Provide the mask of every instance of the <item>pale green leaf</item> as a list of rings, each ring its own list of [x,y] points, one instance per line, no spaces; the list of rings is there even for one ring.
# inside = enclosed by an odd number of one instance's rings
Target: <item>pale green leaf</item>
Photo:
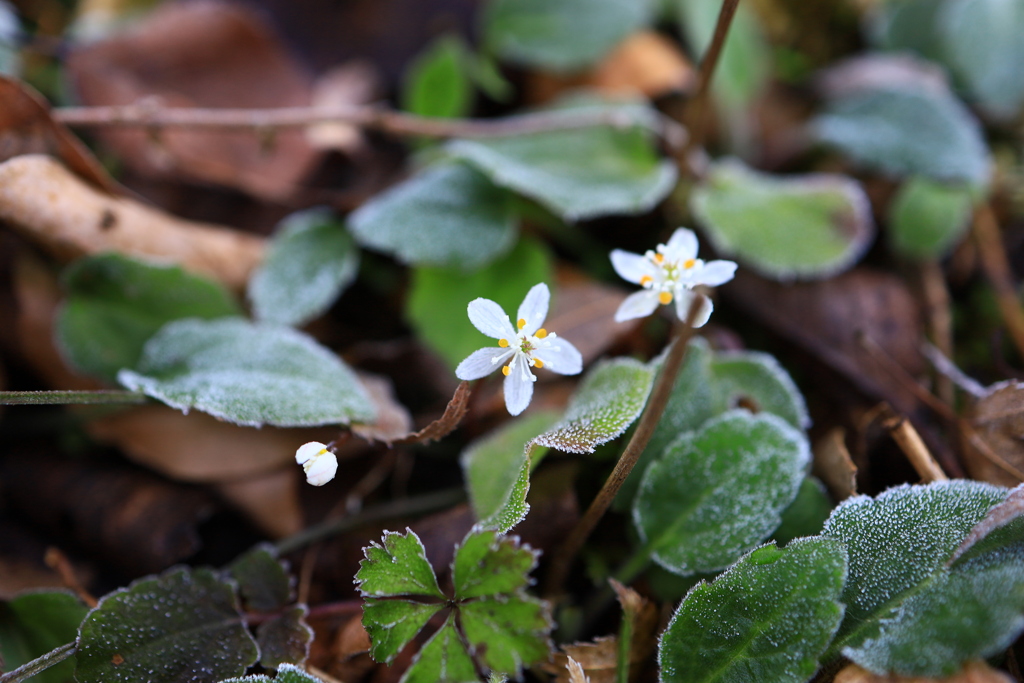
[[[6,671],[10,671],[75,639],[79,626],[89,610],[78,597],[67,591],[34,591],[20,594],[7,601],[0,602],[0,655]],[[71,678],[76,662],[72,659],[49,668],[28,679],[29,683],[63,683]]]
[[[424,644],[403,676],[398,683],[479,683],[479,678],[474,664],[456,628],[453,613],[448,618],[440,630],[436,633]]]
[[[309,337],[289,328],[255,324],[240,319],[226,318],[212,321],[188,319],[167,324],[147,343],[135,370],[121,370],[117,379],[127,388],[144,393],[184,412],[197,409],[229,422],[245,425],[303,426],[373,420],[374,406],[354,373],[335,355]]]
[[[520,546],[518,538],[501,535],[497,531],[474,528],[457,548],[452,563],[452,579],[457,600],[464,601],[487,596],[518,593],[529,584],[529,574],[536,566],[539,553],[526,546]]]
[[[889,206],[889,239],[893,249],[904,255],[919,259],[938,259],[949,253],[964,236],[970,224],[974,201],[974,192],[968,187],[961,184],[942,183],[916,176],[905,182]]]
[[[415,58],[403,74],[402,93],[402,105],[405,110],[420,116],[440,118],[462,117],[468,114],[472,105],[473,89],[469,73],[471,58],[464,42],[455,35],[446,35],[437,39]]]
[[[845,176],[824,174],[797,176],[774,176],[753,171],[736,160],[728,160],[714,165],[704,182],[695,189],[691,199],[691,207],[717,251],[727,256],[734,256],[763,274],[780,280],[827,277],[848,268],[864,253],[875,235],[869,202],[860,185]]]
[[[374,542],[364,549],[365,558],[360,563],[360,568],[355,578],[361,594],[366,597],[385,597],[403,595],[425,595],[440,599],[445,597],[438,586],[436,576],[425,555],[425,551],[419,537],[408,528],[405,534],[387,531],[383,535],[383,545]]]

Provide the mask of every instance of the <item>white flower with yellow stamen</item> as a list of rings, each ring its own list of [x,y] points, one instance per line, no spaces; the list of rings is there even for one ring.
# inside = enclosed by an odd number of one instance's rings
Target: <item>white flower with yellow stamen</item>
[[[336,455],[327,449],[325,444],[317,442],[309,442],[298,448],[296,454],[296,462],[303,466],[309,484],[316,486],[321,486],[332,480],[335,476],[338,466]]]
[[[500,367],[505,376],[504,391],[506,406],[510,414],[518,415],[527,407],[531,399],[536,378],[530,368],[544,368],[560,374],[576,374],[582,371],[582,358],[578,350],[570,343],[541,327],[547,314],[550,296],[547,286],[542,283],[531,288],[518,310],[517,323],[514,327],[508,316],[498,304],[488,299],[478,298],[468,304],[468,314],[473,325],[485,335],[498,339],[498,346],[480,349],[461,362],[456,370],[457,378],[464,380],[472,380],[484,377]]]
[[[616,249],[611,252],[611,261],[616,272],[627,281],[641,285],[644,289],[627,297],[616,311],[615,320],[620,322],[649,315],[661,304],[666,305],[675,302],[676,312],[680,320],[685,320],[694,297],[700,297],[700,308],[693,323],[695,327],[703,326],[712,314],[713,304],[707,296],[692,291],[697,285],[715,287],[731,280],[737,267],[736,263],[725,260],[704,261],[697,258],[698,244],[696,236],[690,229],[678,228],[666,244],[659,244],[655,250],[649,250],[643,255]]]

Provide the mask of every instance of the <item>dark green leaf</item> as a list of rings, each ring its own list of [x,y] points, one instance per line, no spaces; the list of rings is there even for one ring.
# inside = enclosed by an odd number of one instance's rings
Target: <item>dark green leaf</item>
[[[5,670],[10,671],[59,647],[75,640],[79,626],[89,610],[73,593],[61,591],[40,591],[21,594],[0,604],[0,653]],[[26,680],[35,683],[63,683],[70,679],[75,665],[74,659],[69,659]]]
[[[920,259],[936,259],[944,256],[953,249],[965,234],[970,224],[974,201],[974,194],[969,187],[959,184],[940,183],[924,178],[912,178],[903,184],[889,207],[889,236],[892,247],[901,254]]]
[[[551,651],[551,644],[547,637],[552,625],[545,605],[542,601],[523,595],[519,596],[480,599],[465,603],[460,608],[460,621],[469,643],[486,665],[496,671],[521,677],[522,667],[547,659]]]
[[[383,535],[383,546],[375,542],[364,549],[365,558],[360,563],[360,568],[355,578],[361,594],[366,597],[380,597],[404,595],[427,595],[441,600],[445,597],[438,586],[436,576],[425,555],[425,551],[419,537],[408,528],[405,534],[387,531]]]
[[[248,610],[266,613],[276,612],[286,606],[292,599],[292,591],[291,578],[282,563],[278,558],[274,546],[268,543],[264,543],[257,546],[234,561],[229,568],[230,575],[237,582],[240,594]]]
[[[119,254],[110,253],[84,258],[69,266],[63,277],[68,296],[57,317],[55,331],[57,344],[69,362],[82,372],[113,381],[120,369],[136,367],[146,341],[168,322],[187,317],[210,319],[241,314],[241,310],[225,289],[215,282],[187,273],[178,267],[143,263]]]
[[[382,600],[370,598],[365,601],[363,615],[363,624],[371,640],[371,655],[375,661],[391,663],[398,654],[428,622],[431,617],[446,606],[442,603],[425,603],[402,600]]]
[[[772,535],[773,540],[781,545],[786,545],[792,540],[800,537],[816,535],[820,533],[834,506],[821,481],[813,477],[805,477],[795,499],[782,513],[780,525]]]
[[[306,660],[315,634],[305,621],[308,610],[305,605],[294,605],[281,614],[257,626],[257,641],[260,652],[260,665],[266,668],[276,669],[285,664],[302,665]]]
[[[474,664],[454,624],[454,614],[451,614],[441,628],[421,649],[399,683],[479,683],[479,678]]]
[[[402,105],[405,110],[421,116],[441,118],[463,117],[468,114],[472,105],[473,89],[468,71],[471,57],[465,44],[457,36],[445,35],[435,41],[408,66],[403,78]]]
[[[482,597],[519,592],[529,584],[529,573],[536,567],[538,553],[528,547],[521,547],[517,537],[499,536],[497,531],[476,529],[468,534],[456,551],[452,564],[452,574],[456,600],[463,601]]]

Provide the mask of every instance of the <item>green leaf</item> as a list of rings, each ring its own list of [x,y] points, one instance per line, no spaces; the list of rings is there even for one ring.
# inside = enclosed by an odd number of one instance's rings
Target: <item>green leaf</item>
[[[724,255],[737,257],[763,274],[779,280],[827,277],[848,268],[864,253],[874,236],[870,204],[860,185],[844,176],[824,174],[779,177],[753,171],[736,160],[715,163],[704,182],[693,191],[691,207],[716,249]]]
[[[517,537],[499,536],[496,530],[473,529],[457,549],[452,562],[452,575],[456,599],[461,601],[488,596],[519,592],[529,584],[528,575],[536,566],[539,553],[527,547],[521,547]]]
[[[292,214],[281,222],[274,236],[264,263],[252,274],[248,291],[255,317],[258,321],[290,326],[300,326],[324,313],[355,278],[358,271],[359,255],[351,238],[330,210],[317,208]]]
[[[485,337],[470,323],[466,308],[471,300],[481,297],[495,301],[506,311],[515,311],[531,287],[540,282],[551,282],[553,278],[551,255],[540,242],[532,238],[522,237],[511,252],[493,262],[486,268],[468,274],[460,268],[434,268],[422,267],[413,269],[410,290],[406,303],[406,313],[418,336],[445,360],[453,370],[464,358],[483,346],[493,345],[493,340]]]
[[[258,659],[258,650],[242,619],[233,587],[207,569],[174,568],[157,577],[147,577],[104,597],[82,623],[79,633],[75,679],[81,683],[137,682],[143,680],[155,683],[166,681],[214,681],[241,674]]]
[[[612,214],[637,214],[649,211],[670,192],[675,183],[677,173],[675,164],[659,155],[651,141],[649,132],[641,126],[623,127],[597,125],[580,128],[557,130],[475,140],[454,140],[447,145],[448,152],[479,169],[496,184],[514,190],[539,203],[567,221],[577,221]]]
[[[974,203],[974,191],[962,184],[939,183],[926,178],[914,177],[904,183],[890,205],[888,213],[890,243],[894,249],[904,255],[919,259],[936,259],[945,256],[960,242],[969,227]]]
[[[24,593],[0,604],[0,654],[6,671],[10,671],[59,647],[75,640],[79,626],[89,610],[75,595],[64,591],[39,591]],[[63,683],[70,679],[75,665],[75,660],[70,658],[26,680],[37,683]]]
[[[239,319],[207,321],[188,319],[167,324],[146,345],[135,371],[122,369],[117,378],[127,388],[142,392],[184,412],[194,408],[235,424],[248,425],[304,426],[372,420],[375,412],[371,400],[353,372],[335,355],[306,335],[288,328],[255,324]]]
[[[371,199],[349,216],[351,230],[362,246],[385,252],[410,265],[457,267],[465,271],[474,270],[507,253],[515,242],[517,228],[511,193],[495,186],[481,174],[461,163],[443,163],[430,167],[408,180]]]
[[[474,514],[483,527],[494,527],[505,533],[525,518],[529,508],[526,498],[529,488],[529,475],[532,468],[546,452],[545,448],[527,448],[531,440],[553,424],[558,418],[553,412],[530,413],[512,420],[493,432],[469,444],[462,454],[460,459]]]
[[[780,545],[785,545],[796,538],[816,535],[820,533],[834,506],[822,482],[815,478],[808,476],[803,481],[794,501],[783,511],[780,524],[771,537]]]
[[[816,120],[816,133],[822,141],[838,148],[856,162],[892,175],[923,175],[939,180],[965,182],[975,186],[986,186],[989,181],[991,159],[979,124],[972,114],[951,94],[920,88],[863,90],[834,100]]]
[[[562,420],[553,427],[534,439],[534,443],[573,453],[593,453],[596,447],[621,435],[642,412],[653,384],[654,370],[651,366],[629,358],[619,358],[595,364],[584,378],[575,393]]]
[[[872,29],[876,43],[887,50],[896,51],[911,50],[931,61],[941,61],[943,48],[938,29],[939,14],[946,0],[904,0],[900,2],[884,2],[875,14]]]
[[[817,669],[817,663],[842,619],[843,606],[838,600],[846,574],[846,558],[842,544],[831,539],[809,538],[795,541],[783,550],[768,544],[750,552],[711,583],[699,583],[683,600],[661,639],[659,657],[661,680],[667,683],[800,683],[811,678]]]
[[[488,47],[506,60],[529,66],[562,72],[579,70],[598,61],[628,35],[648,24],[652,18],[652,8],[649,0],[494,0],[487,4],[484,23],[485,41]]]
[[[441,600],[445,597],[438,586],[436,576],[425,555],[425,551],[419,537],[408,528],[405,534],[387,531],[383,535],[383,545],[374,542],[363,550],[365,557],[360,563],[360,569],[356,575],[356,582],[361,594],[366,597],[380,597],[402,595],[427,595]]]
[[[305,621],[308,610],[305,605],[294,605],[275,617],[257,626],[257,641],[260,653],[260,665],[266,668],[275,669],[285,664],[303,664],[309,655],[309,649],[315,634]]]
[[[444,35],[437,39],[418,55],[407,68],[403,76],[401,102],[405,110],[420,116],[442,118],[462,117],[470,113],[473,97],[473,87],[468,71],[470,56],[464,42],[457,35]]]
[[[454,624],[454,614],[451,614],[440,630],[425,643],[401,679],[399,683],[480,683],[475,666]]]
[[[831,650],[835,654],[844,649],[854,650],[879,637],[890,614],[937,575],[973,527],[985,517],[990,508],[1004,500],[1007,491],[990,485],[963,479],[920,486],[900,486],[885,491],[875,499],[862,496],[847,499],[834,510],[821,535],[842,541],[846,544],[849,557],[849,575],[842,599],[847,606],[847,614]]]
[[[376,662],[391,663],[399,653],[427,623],[431,617],[446,606],[442,603],[424,603],[405,600],[382,600],[370,598],[364,604],[362,622],[371,640],[371,655]]]
[[[235,560],[229,567],[230,576],[237,582],[240,594],[248,610],[266,613],[276,612],[286,606],[292,599],[292,585],[291,578],[278,556],[274,546],[268,543],[261,543]]]
[[[809,447],[803,434],[776,416],[764,413],[752,415],[744,411],[731,411],[708,422],[698,431],[685,433],[669,445],[661,459],[651,464],[644,474],[633,508],[633,518],[640,535],[660,565],[682,575],[725,568],[779,526],[782,511],[795,499],[810,459]]]
[[[66,269],[63,276],[67,297],[57,316],[55,331],[56,341],[64,356],[76,369],[103,379],[114,380],[119,369],[136,367],[146,341],[168,322],[187,317],[210,319],[241,314],[241,310],[226,290],[217,283],[186,272],[179,267],[148,264],[113,252],[80,259]]]
[[[322,679],[312,676],[299,667],[288,664],[282,664],[278,670],[276,677],[272,679],[268,676],[264,675],[254,675],[223,680],[219,683],[268,683],[272,681],[279,683],[323,683]]]
[[[545,604],[540,600],[523,595],[511,597],[487,598],[465,603],[460,608],[460,621],[470,645],[488,667],[498,672],[510,674],[517,678],[521,678],[523,666],[547,659],[551,651],[551,644],[546,636],[552,626]]]

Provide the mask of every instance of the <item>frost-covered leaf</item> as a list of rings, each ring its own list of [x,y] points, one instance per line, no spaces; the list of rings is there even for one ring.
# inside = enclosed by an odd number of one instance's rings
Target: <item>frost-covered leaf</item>
[[[915,176],[903,184],[889,207],[889,241],[895,250],[907,256],[920,259],[934,259],[942,257],[952,250],[965,234],[970,224],[975,194],[970,188],[962,184],[942,183]]]
[[[816,133],[821,140],[840,149],[853,160],[892,175],[921,175],[940,180],[965,182],[975,186],[986,186],[989,180],[991,160],[978,121],[953,95],[932,89],[907,87],[903,89],[872,89],[856,92],[830,102],[825,111],[815,122]]]
[[[646,25],[652,19],[652,3],[648,0],[494,0],[486,5],[485,24],[485,39],[490,49],[506,60],[529,66],[558,71],[578,70],[596,62],[628,35]]]
[[[230,576],[237,582],[239,592],[247,609],[256,612],[270,613],[279,610],[288,604],[292,598],[292,586],[291,577],[278,557],[274,546],[268,543],[262,543],[238,558],[229,567]]]
[[[242,425],[304,426],[373,420],[374,406],[353,372],[335,355],[306,335],[288,328],[255,324],[235,317],[211,321],[188,319],[167,324],[145,345],[142,357],[134,370],[121,370],[117,379],[127,388],[145,393],[185,412],[194,408],[224,420]]]
[[[659,655],[662,681],[666,683],[801,683],[811,678],[843,615],[843,605],[838,601],[846,574],[846,557],[842,544],[831,539],[809,538],[795,541],[783,550],[769,544],[753,550],[711,583],[702,583],[693,588],[680,605],[661,639]]]
[[[454,614],[451,614],[440,630],[427,641],[416,656],[412,664],[406,671],[399,683],[479,683],[479,678],[474,664],[455,626]]]
[[[587,127],[539,132],[476,140],[455,140],[446,146],[450,153],[479,169],[496,184],[514,190],[536,201],[567,221],[576,221],[612,214],[637,214],[650,210],[671,191],[677,177],[676,164],[660,157],[647,130],[641,126],[621,127],[597,125]]]
[[[445,35],[435,41],[408,66],[403,76],[402,93],[402,105],[405,110],[421,116],[442,118],[461,117],[469,114],[473,98],[473,86],[469,73],[470,55],[464,42],[452,35]]]
[[[217,283],[186,272],[179,267],[144,263],[116,253],[107,253],[80,259],[67,268],[63,276],[67,297],[57,316],[55,334],[57,343],[66,359],[78,370],[108,380],[114,380],[120,368],[133,368],[140,358],[144,344],[167,322],[188,317],[210,319],[241,314],[241,310],[226,290]]]
[[[360,568],[355,578],[361,594],[366,597],[384,597],[400,595],[425,595],[440,599],[445,597],[438,586],[436,576],[425,555],[425,551],[419,537],[408,528],[405,534],[387,531],[383,535],[383,545],[374,542],[364,549],[365,558],[360,563]]]
[[[0,604],[0,654],[5,670],[10,671],[75,639],[80,624],[89,610],[73,593],[63,591],[38,591],[24,593]],[[75,663],[73,659],[51,667],[29,679],[35,683],[63,683],[71,678]]]
[[[744,411],[732,411],[708,422],[698,431],[684,433],[669,445],[661,459],[651,464],[645,472],[633,506],[633,519],[642,538],[659,565],[682,575],[711,571],[726,567],[749,549],[765,539],[779,525],[782,511],[795,499],[810,459],[809,448],[804,435],[777,416],[764,413],[753,415]]]
[[[460,459],[474,514],[482,526],[494,527],[505,533],[520,522],[529,510],[526,498],[529,488],[529,472],[547,450],[541,447],[528,449],[527,445],[536,436],[551,426],[558,418],[553,412],[530,413],[512,420],[493,432],[469,444]]]
[[[832,510],[834,505],[821,481],[808,475],[803,481],[795,499],[783,512],[779,526],[772,535],[772,539],[780,545],[786,545],[792,540],[800,537],[816,535],[820,533]]]
[[[1007,494],[1006,490],[982,483],[963,479],[920,486],[899,486],[886,491],[874,499],[862,496],[847,499],[834,510],[821,535],[842,541],[846,544],[849,558],[849,575],[842,599],[847,607],[846,616],[831,650],[834,655],[842,649],[855,649],[878,637],[883,629],[884,619],[937,575],[973,527],[985,517],[991,507],[1001,502]]]
[[[536,438],[534,443],[573,453],[592,453],[598,445],[608,442],[623,433],[642,412],[653,384],[654,370],[648,365],[629,358],[619,358],[596,364],[587,374],[576,391],[562,420],[553,427]]]
[[[321,679],[311,675],[295,665],[283,664],[278,669],[277,674],[274,678],[264,675],[254,675],[223,680],[219,683],[324,683]]]
[[[310,209],[290,215],[281,222],[274,236],[265,260],[251,277],[248,291],[255,317],[258,321],[298,327],[325,312],[357,276],[359,256],[351,238],[331,211],[324,209]]]
[[[460,608],[460,621],[469,643],[480,658],[491,669],[520,678],[523,667],[548,658],[552,647],[547,635],[552,626],[545,604],[540,600],[523,595],[510,597],[486,598],[465,603]]]
[[[413,269],[411,286],[406,302],[406,314],[418,336],[447,362],[453,370],[462,360],[481,347],[493,344],[493,340],[485,337],[472,325],[467,315],[467,306],[471,300],[480,297],[495,301],[507,312],[514,312],[532,286],[540,282],[551,282],[553,278],[551,255],[543,244],[532,238],[523,237],[509,253],[493,262],[487,267],[468,274],[457,267],[447,268],[421,267]]]
[[[260,665],[266,668],[275,669],[284,664],[301,664],[306,661],[315,634],[305,621],[308,610],[305,605],[294,605],[273,618],[260,624],[257,628],[257,641],[260,653]]]
[[[985,517],[974,526],[947,561],[947,566],[993,550],[1024,542],[1024,483],[1011,490],[1003,501],[989,510]]]
[[[736,257],[767,276],[782,280],[827,277],[848,268],[865,252],[875,234],[869,201],[859,184],[845,176],[824,174],[797,176],[774,176],[753,171],[736,160],[728,160],[714,165],[704,182],[693,191],[691,207],[716,249],[724,255]]]
[[[348,218],[353,234],[362,246],[385,252],[405,263],[413,265],[457,267],[465,271],[477,269],[512,249],[517,234],[513,198],[509,192],[494,185],[477,171],[461,163],[442,163],[431,167],[366,202]]]
[[[362,623],[371,640],[371,655],[376,662],[391,663],[398,654],[428,622],[430,618],[444,607],[443,603],[426,603],[403,600],[383,600],[370,598],[364,603]]]
[[[528,574],[536,567],[538,552],[520,545],[517,537],[499,536],[499,531],[478,529],[470,532],[457,549],[452,562],[452,577],[456,599],[461,601],[481,597],[517,593],[529,584]]]
[[[75,678],[80,683],[148,682],[213,681],[240,675],[257,660],[258,650],[243,621],[232,584],[223,581],[211,570],[174,568],[157,577],[145,577],[104,597],[82,622],[79,632]]]

